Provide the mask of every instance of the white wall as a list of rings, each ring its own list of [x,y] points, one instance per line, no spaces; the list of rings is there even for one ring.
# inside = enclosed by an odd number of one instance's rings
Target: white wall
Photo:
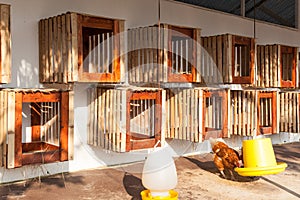
[[[0,86],[1,87],[26,88],[37,88],[44,87],[38,83],[38,23],[39,19],[53,16],[70,11],[79,12],[113,18],[125,19],[126,28],[151,25],[158,23],[158,0],[71,0],[2,0],[1,3],[6,3],[11,5],[12,56],[12,83]],[[63,171],[70,171],[109,165],[113,165],[131,162],[144,159],[147,151],[124,153],[119,154],[92,147],[86,144],[87,136],[88,111],[87,108],[87,89],[90,84],[75,84],[74,88],[75,94],[75,111],[74,160],[69,162],[41,165],[27,166],[17,169],[10,170],[0,169],[0,183],[33,177],[35,176],[56,173]],[[202,29],[202,35],[214,35],[218,34],[229,33],[253,37],[253,21],[248,19],[221,13],[169,1],[161,0],[161,22],[185,26],[198,27]],[[288,29],[278,26],[257,22],[256,27],[256,34],[257,42],[261,44],[267,43],[271,44],[275,43],[296,46],[300,46],[300,31],[293,29]],[[209,151],[209,146],[207,143],[201,144],[194,144],[174,140],[169,142],[171,146],[176,148],[174,154],[190,153],[197,152],[205,152]]]

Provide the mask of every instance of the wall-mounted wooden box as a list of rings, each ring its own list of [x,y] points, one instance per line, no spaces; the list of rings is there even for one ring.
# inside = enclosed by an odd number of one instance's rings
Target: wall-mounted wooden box
[[[164,141],[164,137],[161,136],[162,122],[162,90],[153,88],[154,89],[140,88],[108,88],[94,87],[89,89],[89,121],[88,144],[95,146],[99,146],[105,149],[118,152],[126,152],[134,150],[138,150],[148,148],[153,148],[160,140],[159,147]]]
[[[129,83],[134,84],[140,84],[145,85],[155,83],[194,82],[200,82],[201,78],[198,70],[200,67],[200,53],[201,49],[200,42],[200,29],[196,28],[179,27],[167,24],[163,24],[159,27],[155,26],[136,28],[128,30],[128,75]]]
[[[64,91],[50,90],[10,89],[4,89],[0,91],[1,113],[0,121],[1,127],[0,141],[1,157],[1,165],[10,168],[20,167],[24,165],[39,163],[45,163],[70,160],[73,156],[73,99],[72,92]]]
[[[253,38],[228,34],[214,36],[202,37],[201,42],[204,49],[201,54],[202,60],[200,73],[203,78],[205,83],[226,83],[249,84],[254,84],[255,67],[254,69],[255,46],[255,42]]]
[[[120,82],[124,68],[124,39],[123,30],[124,32],[124,20],[119,20],[106,18],[75,13],[67,13],[60,15],[40,20],[39,25],[39,44],[40,66],[39,71],[40,82],[45,83],[58,83],[81,82]]]
[[[259,87],[298,87],[299,83],[297,82],[298,62],[298,48],[275,44],[273,45],[257,45],[257,78],[256,85]]]
[[[10,5],[0,4],[0,22],[1,20],[0,27],[0,83],[9,83],[11,80],[11,40],[10,19]]]

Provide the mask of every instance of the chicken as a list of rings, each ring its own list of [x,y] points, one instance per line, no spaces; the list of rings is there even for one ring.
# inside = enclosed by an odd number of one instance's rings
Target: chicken
[[[228,170],[231,175],[231,179],[235,179],[233,173],[234,168],[237,167],[241,167],[242,165],[242,160],[240,157],[239,153],[235,150],[231,148],[223,141],[212,139],[210,139],[210,141],[212,145],[212,150],[214,154],[214,156],[213,160],[215,165],[218,169],[224,178],[226,179],[226,177],[224,171],[225,169]]]

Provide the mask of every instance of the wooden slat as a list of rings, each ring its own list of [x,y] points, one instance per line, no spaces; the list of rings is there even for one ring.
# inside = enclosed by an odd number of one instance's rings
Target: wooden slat
[[[265,47],[265,67],[264,71],[265,73],[264,75],[265,87],[269,87],[269,76],[271,75],[269,69],[270,69],[269,64],[269,48],[267,47]]]
[[[70,72],[70,77],[68,77],[70,83],[71,82],[78,81],[78,69],[79,65],[78,58],[78,47],[79,49],[78,42],[78,33],[77,22],[78,18],[76,13],[71,13],[70,19],[71,27],[70,32],[71,30],[71,45],[72,45],[71,49],[72,59],[72,63],[69,67],[68,72],[69,70],[68,75]],[[68,15],[67,16],[68,18]]]
[[[159,73],[159,80],[165,82],[167,82],[168,74],[168,60],[171,58],[168,58],[168,54],[169,44],[168,45],[169,39],[169,28],[167,24],[163,24],[163,28],[160,33],[162,41],[162,46],[159,48],[162,48],[164,56],[162,62],[159,62],[163,64],[160,66]]]
[[[16,92],[18,93],[15,93],[15,133],[15,153],[14,167],[18,167],[22,166],[22,93],[20,92]],[[14,119],[10,119],[8,120],[12,120]]]
[[[7,114],[8,122],[8,136],[7,134],[8,139],[7,158],[7,167],[10,168],[14,168],[15,166],[15,93],[13,92],[8,92],[8,110]]]
[[[62,39],[61,46],[61,70],[62,78],[61,82],[64,83],[68,83],[68,52],[67,54],[68,48],[68,42],[67,24],[66,15],[64,14],[65,15],[61,15],[61,41]]]
[[[68,108],[69,106],[68,121],[68,160],[73,160],[74,156],[74,91],[70,91],[68,92],[69,97],[69,101]]]
[[[60,106],[61,106],[60,110],[62,111],[61,113],[60,126],[61,124],[60,131],[60,161],[64,161],[68,160],[69,154],[68,150],[69,150],[68,142],[69,138],[68,128],[69,114],[69,93],[67,92],[61,92],[61,99]]]
[[[0,65],[1,73],[0,82],[3,83],[9,83],[11,79],[11,45],[10,20],[10,5],[2,4],[0,6],[0,14],[1,24],[0,31],[1,39],[0,37],[1,43],[1,67]]]
[[[48,21],[48,32],[49,30],[48,35],[49,33],[48,38],[49,38],[48,41],[48,57],[49,67],[47,72],[48,74],[49,80],[47,81],[52,82],[53,82],[53,77],[54,73],[53,68],[54,70],[54,65],[53,61],[54,53],[55,53],[53,47],[52,48],[53,42],[53,18],[49,18]]]

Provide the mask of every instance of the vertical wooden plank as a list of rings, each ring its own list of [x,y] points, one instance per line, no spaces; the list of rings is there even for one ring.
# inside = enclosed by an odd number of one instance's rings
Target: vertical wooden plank
[[[196,76],[195,82],[199,82],[198,83],[202,82],[201,77],[201,72],[200,74],[202,66],[201,65],[201,56],[202,52],[201,45],[201,31],[200,29],[196,29],[195,31],[196,39],[196,43],[193,44],[196,51],[195,59],[196,61],[195,66],[196,74],[195,78]]]
[[[212,55],[213,63],[212,67],[213,71],[213,80],[211,81],[215,82],[219,82],[219,78],[217,68],[218,70],[217,65],[217,36],[213,36],[212,39]]]
[[[58,83],[62,83],[63,66],[62,63],[62,18],[61,16],[57,16],[57,32],[56,49],[56,60],[57,66],[55,66],[55,70],[57,71],[56,79]]]
[[[0,16],[1,22],[0,27],[0,31],[1,39],[0,37],[1,55],[0,53],[1,59],[1,67],[0,65],[1,73],[0,82],[3,83],[9,83],[11,79],[11,44],[10,19],[10,5],[2,4],[1,3],[0,10]]]
[[[71,33],[71,44],[72,46],[70,50],[68,51],[71,51],[72,64],[69,67],[72,69],[69,69],[70,77],[68,77],[69,81],[74,82],[74,81],[78,81],[78,70],[79,66],[78,57],[78,49],[80,44],[78,44],[78,24],[77,20],[78,17],[76,13],[71,13],[70,19]]]
[[[272,83],[274,83],[273,78],[274,80],[274,75],[273,68],[274,70],[273,56],[274,52],[273,54],[273,48],[270,44],[268,47],[269,51],[269,75],[270,76],[269,79],[269,86],[272,87],[277,87]]]
[[[293,107],[292,101],[293,103],[293,93],[289,92],[288,93],[288,113],[289,119],[288,130],[289,132],[293,132],[293,125],[294,127],[293,120],[293,110],[291,109],[293,109],[292,105]]]
[[[68,41],[66,16],[64,13],[61,17],[61,28],[62,48],[61,46],[62,50],[61,60],[62,64],[61,68],[62,78],[62,83],[68,83],[68,56],[67,52],[68,48],[67,49],[68,45],[67,43],[70,41]]]
[[[74,92],[73,90],[68,92],[69,100],[69,105],[68,103],[69,110],[68,117],[68,160],[73,160],[74,156]],[[62,110],[61,111],[62,113]]]
[[[284,111],[285,115],[284,113],[286,119],[285,121],[285,125],[284,132],[288,132],[288,128],[289,122],[288,124],[289,120],[288,122],[289,118],[288,108],[289,100],[288,93],[284,93],[286,94],[285,96]]]
[[[228,55],[227,60],[228,72],[227,70],[228,76],[228,80],[231,84],[233,80],[232,73],[232,69],[234,64],[234,60],[232,59],[234,55],[233,54],[234,48],[233,44],[233,40],[232,35],[228,35],[228,42],[227,51]]]
[[[190,132],[191,134],[192,128],[192,122],[191,115],[192,117],[191,113],[192,113],[191,109],[192,105],[191,104],[191,91],[192,90],[188,89],[186,91],[186,100],[187,98],[186,104],[187,102],[186,110],[186,114],[187,116],[185,118],[185,130],[186,140],[191,141]]]
[[[269,48],[267,47],[265,47],[265,67],[264,71],[265,73],[264,75],[265,87],[269,87],[269,78],[271,75],[269,69],[270,69],[269,66]]]
[[[45,80],[45,61],[45,20],[40,20],[38,24],[39,30],[39,80],[40,82],[44,82]]]
[[[266,53],[264,45],[261,49],[261,50],[260,54],[261,52],[260,58],[261,56],[260,64],[261,68],[260,73],[261,71],[260,78],[261,82],[260,86],[263,87],[265,87],[265,51]]]
[[[246,126],[247,126],[245,122],[246,122],[247,118],[246,107],[245,109],[246,105],[246,92],[248,91],[243,91],[242,94],[241,101],[242,99],[241,106],[241,113],[242,111],[241,116],[241,133],[239,133],[243,136],[245,136],[247,133]]]
[[[253,110],[252,105],[251,103],[253,100],[252,92],[251,91],[247,91],[247,98],[245,99],[247,103],[247,127],[246,136],[251,136],[253,123],[251,119],[252,119],[252,111],[253,113],[252,108]]]
[[[176,95],[175,91],[173,92],[169,89],[170,105],[170,109],[169,107],[170,113],[170,138],[176,138],[175,135],[175,116],[176,118],[175,113],[175,98],[178,98],[174,95]]]
[[[69,136],[68,130],[69,110],[69,93],[67,92],[61,92],[61,102],[60,106],[61,114],[61,122],[60,120],[61,126],[60,131],[61,129],[60,136],[60,161],[64,161],[68,160],[68,152],[69,148],[68,144]]]
[[[183,136],[183,130],[184,126],[183,123],[184,113],[183,108],[187,107],[186,106],[185,92],[185,88],[184,90],[179,89],[179,92],[177,98],[178,102],[178,106],[176,106],[176,108],[178,107],[178,122],[180,123],[176,123],[179,131],[178,132],[179,138],[177,139],[186,139]]]
[[[48,75],[49,79],[48,82],[53,82],[54,78],[53,80],[54,74],[54,69],[53,71],[54,65],[53,60],[55,52],[52,51],[54,51],[53,46],[53,18],[49,18],[48,21],[48,27],[49,33],[48,31],[49,35],[48,36],[49,40],[48,38],[49,56],[48,54],[49,60],[48,59],[49,63],[49,67],[48,69],[49,77]]]
[[[175,95],[174,98],[175,96],[174,101],[174,121],[175,137],[176,139],[180,139],[179,134],[178,126],[180,125],[179,119],[180,115],[179,110],[178,112],[178,107],[180,103],[179,98],[180,93],[179,89],[176,89],[176,92],[173,94]]]
[[[260,81],[261,77],[260,73],[261,75],[261,58],[262,60],[261,55],[261,47],[262,49],[261,45],[257,45],[256,59],[258,60],[256,60],[257,66],[257,71],[256,69],[257,77],[256,84],[259,88],[260,85]]]
[[[196,135],[195,126],[196,128],[195,119],[195,114],[196,110],[194,109],[196,109],[195,102],[195,89],[191,89],[190,92],[190,105],[191,103],[190,112],[190,124],[189,122],[190,131],[187,131],[190,141],[195,142],[195,133]]]
[[[280,131],[282,132],[284,131],[284,127],[283,129],[285,121],[284,110],[284,99],[285,93],[280,93]]]
[[[106,121],[107,121],[105,110],[106,106],[106,91],[108,90],[104,89],[100,89],[99,98],[101,102],[101,109],[99,109],[101,113],[99,114],[100,118],[100,124],[101,122],[100,128],[101,126],[100,134],[101,134],[100,138],[101,138],[100,144],[102,148],[105,148],[106,135],[107,131]]]
[[[281,87],[281,79],[282,75],[281,66],[280,61],[281,63],[281,45],[277,45],[277,60],[276,58],[277,66],[277,79],[278,87]]]
[[[15,154],[14,167],[18,167],[22,166],[22,95],[24,95],[20,92],[16,92],[15,95],[15,135],[15,150],[14,148]],[[14,119],[10,119],[8,120],[12,120]]]
[[[194,108],[195,113],[193,114],[195,114],[194,119],[194,142],[199,142],[199,138],[200,130],[202,130],[200,125],[199,122],[201,119],[201,115],[198,113],[200,113],[199,102],[198,104],[199,100],[199,91],[200,90],[196,89],[193,91],[195,92],[194,96],[195,102],[194,101],[195,105],[195,110]]]
[[[69,82],[73,81],[72,78],[72,68],[73,70],[72,63],[72,46],[73,48],[72,42],[76,42],[75,39],[72,38],[72,32],[71,25],[72,27],[71,19],[71,15],[72,14],[68,13],[64,16],[66,16],[66,22],[65,26],[66,32],[66,68],[67,82]],[[73,34],[74,36],[75,38],[75,34]]]
[[[238,97],[238,131],[237,131],[239,136],[240,135],[242,134],[242,127],[243,125],[242,120],[242,116],[244,113],[242,111],[242,98],[243,98],[242,96],[244,92],[245,91],[240,91]]]
[[[237,135],[238,133],[238,125],[239,127],[238,121],[238,117],[240,114],[238,111],[238,97],[240,92],[238,91],[233,91],[234,93],[234,112],[233,110],[234,116],[234,135]]]
[[[15,93],[13,92],[8,92],[8,110],[7,114],[8,122],[8,133],[7,137],[8,141],[7,156],[7,167],[10,168],[14,168],[15,166]]]
[[[167,24],[163,24],[163,29],[161,33],[160,33],[162,41],[161,41],[163,45],[159,48],[162,48],[163,52],[163,59],[161,64],[160,62],[160,66],[159,75],[160,79],[159,80],[163,82],[167,82],[168,80],[168,62],[170,58],[168,56],[169,45],[169,41],[170,35],[169,37],[170,31]]]
[[[223,73],[224,81],[225,83],[229,83],[230,81],[229,77],[229,73],[231,73],[231,71],[228,65],[229,65],[229,60],[231,59],[231,55],[230,57],[228,50],[229,52],[229,45],[232,45],[229,42],[228,37],[230,36],[227,34],[222,36],[223,44],[222,54],[223,58]]]
[[[116,145],[115,150],[118,152],[122,151],[121,150],[121,129],[120,125],[121,119],[121,111],[120,107],[121,103],[121,92],[120,90],[116,90],[116,106],[115,110],[116,118],[116,124],[115,122],[116,128]]]
[[[5,97],[5,93],[4,91],[0,91],[0,167],[5,166],[5,151],[4,151],[6,147],[6,137],[5,126],[6,128],[5,119],[6,107],[5,102],[6,104]]]
[[[126,72],[125,65],[125,46],[126,37],[125,28],[125,21],[123,20],[118,20],[119,24],[119,38],[118,36],[119,42],[119,54],[120,62],[119,60],[120,70],[119,68],[120,73],[119,75],[121,83],[126,81],[125,72]]]
[[[272,58],[272,71],[273,83],[273,87],[278,87],[278,79],[277,75],[279,68],[279,66],[277,62],[277,55],[278,57],[277,50],[277,45],[273,45],[271,46],[272,50],[272,52],[271,56],[272,54],[271,60]]]
[[[166,98],[166,90],[162,90],[160,91],[161,95],[161,105],[160,112],[161,118],[160,122],[161,120],[160,129],[161,129],[160,134],[161,135],[160,139],[163,145],[165,144],[166,132],[166,130],[167,126],[166,128],[167,111],[167,107],[166,103],[167,105]],[[148,101],[149,103],[149,100]]]
[[[216,62],[217,66],[219,79],[218,82],[223,83],[223,70],[222,55],[222,37],[223,36],[219,35],[217,37],[217,48],[216,50],[217,58]]]

